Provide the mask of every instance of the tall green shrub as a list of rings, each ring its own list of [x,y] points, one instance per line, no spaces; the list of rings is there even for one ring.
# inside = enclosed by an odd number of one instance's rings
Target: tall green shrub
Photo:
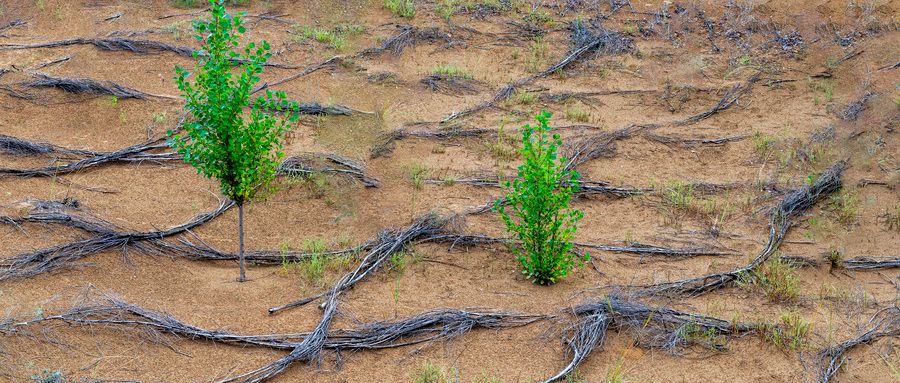
[[[177,66],[175,80],[186,103],[185,108],[190,117],[179,132],[169,132],[171,146],[199,173],[219,181],[221,192],[235,202],[238,207],[240,281],[245,281],[243,214],[244,204],[254,198],[258,190],[274,178],[282,153],[281,135],[289,127],[288,122],[296,121],[296,104],[285,100],[285,93],[268,91],[253,102],[249,113],[245,113],[254,85],[259,82],[264,63],[271,57],[269,44],[265,41],[258,45],[251,42],[239,50],[239,39],[245,31],[240,15],[233,16],[227,13],[222,1],[210,0],[210,21],[195,20],[193,26],[203,47],[192,55],[196,61],[196,73],[192,74]],[[270,111],[286,112],[285,118],[276,118]],[[240,69],[232,71],[237,63]]]
[[[533,126],[527,124],[522,127],[522,147],[520,151],[524,163],[518,168],[518,178],[504,184],[507,191],[505,200],[498,201],[495,207],[508,231],[515,234],[521,243],[513,249],[526,277],[538,284],[553,284],[566,276],[571,269],[583,263],[587,256],[583,259],[573,253],[571,240],[576,230],[576,224],[583,216],[582,212],[569,207],[572,196],[578,187],[578,172],[565,169],[566,159],[559,156],[558,149],[562,144],[560,137],[555,134],[551,135],[548,123],[552,113],[543,112],[535,118],[539,125]]]

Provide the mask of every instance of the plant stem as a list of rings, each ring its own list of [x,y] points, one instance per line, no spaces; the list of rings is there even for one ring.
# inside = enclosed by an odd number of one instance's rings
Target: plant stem
[[[239,238],[239,277],[238,281],[243,283],[246,279],[245,274],[244,247],[244,242],[243,207],[243,203],[238,203],[239,226],[238,224]]]

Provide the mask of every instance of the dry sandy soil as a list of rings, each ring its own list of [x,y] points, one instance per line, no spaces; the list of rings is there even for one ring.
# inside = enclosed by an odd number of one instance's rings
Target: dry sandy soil
[[[584,213],[575,240],[626,249],[590,248],[591,261],[554,286],[537,286],[524,279],[510,250],[502,244],[440,243],[426,235],[406,240],[352,288],[337,295],[329,338],[376,321],[399,321],[433,309],[473,308],[540,315],[531,325],[473,329],[429,342],[400,346],[437,334],[423,330],[384,342],[385,348],[327,347],[311,359],[292,362],[272,382],[423,382],[422,369],[429,363],[454,382],[535,382],[550,378],[573,360],[567,339],[598,319],[572,311],[575,305],[615,298],[653,308],[634,324],[613,308],[605,339],[593,343],[569,381],[677,382],[827,382],[821,352],[876,329],[842,356],[835,382],[900,381],[898,292],[900,244],[900,36],[897,1],[632,2],[622,1],[417,1],[414,18],[399,17],[383,7],[380,0],[252,1],[228,9],[248,13],[247,41],[269,40],[275,53],[262,78],[297,101],[352,108],[349,115],[304,115],[286,135],[285,154],[302,159],[302,177],[279,177],[275,191],[248,206],[247,249],[261,252],[245,283],[236,283],[237,262],[199,257],[197,249],[171,248],[185,240],[217,248],[216,257],[232,258],[237,245],[235,209],[167,238],[121,235],[173,228],[221,205],[217,186],[160,147],[108,154],[161,136],[179,124],[182,106],[173,79],[175,65],[191,68],[192,60],[165,47],[196,47],[189,21],[203,15],[202,8],[178,8],[170,1],[6,0],[0,4],[0,186],[3,223],[0,227],[0,381],[23,382],[58,371],[65,381],[192,382],[226,380],[287,356],[291,349],[171,333],[128,310],[60,315],[109,296],[206,330],[248,335],[301,333],[314,329],[324,317],[318,301],[269,316],[266,309],[325,291],[372,253],[372,243],[430,213],[457,218],[441,227],[442,233],[506,237],[495,213],[469,214],[504,193],[492,185],[469,185],[466,180],[515,176],[518,128],[546,109],[571,155],[581,142],[592,152],[576,165],[583,178],[605,187],[574,202]],[[785,199],[805,195],[831,167],[846,163],[838,188],[813,197],[813,206],[790,213],[783,225],[772,219]],[[646,286],[718,273],[723,282],[701,291],[648,293]],[[772,340],[790,312],[809,322],[809,331],[792,346]],[[664,308],[727,320],[724,328],[703,327],[697,315],[667,324]],[[439,79],[435,90],[421,81],[441,64],[462,70],[465,76]],[[308,254],[349,248],[368,243],[358,252],[325,256],[324,274],[318,276]],[[378,187],[368,187],[344,165],[326,160],[325,153],[352,160]],[[305,27],[338,33],[338,44],[304,35]],[[516,89],[482,110],[453,115],[491,100],[509,83]],[[139,98],[112,97],[109,82],[139,92]],[[681,255],[643,253],[640,244],[691,252]],[[735,280],[733,272],[760,256],[764,262]],[[105,86],[73,94],[87,78]],[[53,145],[25,151],[16,139]],[[457,4],[448,20],[436,13],[447,3]],[[787,230],[783,240],[770,238],[772,224]],[[129,39],[161,44],[125,49]],[[544,72],[574,52],[573,62]],[[119,240],[92,248],[100,236]],[[50,48],[41,44],[86,38]]]

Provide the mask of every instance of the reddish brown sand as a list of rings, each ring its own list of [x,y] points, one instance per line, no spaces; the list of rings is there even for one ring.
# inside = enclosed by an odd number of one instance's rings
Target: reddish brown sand
[[[596,266],[580,268],[555,286],[541,287],[524,280],[511,253],[504,248],[459,250],[426,243],[412,250],[425,258],[402,271],[381,271],[344,294],[335,328],[348,328],[355,323],[402,318],[432,308],[482,307],[533,313],[554,313],[597,294],[595,287],[660,282],[732,269],[747,263],[765,245],[768,219],[765,208],[839,159],[850,159],[842,193],[858,200],[855,214],[843,222],[828,198],[800,218],[779,251],[816,259],[833,249],[846,256],[898,256],[900,233],[883,223],[886,214],[900,214],[899,69],[878,70],[900,59],[897,1],[874,1],[866,18],[844,1],[755,1],[751,17],[799,31],[808,45],[797,55],[760,47],[770,34],[751,35],[752,49],[746,52],[721,35],[714,40],[723,51],[713,53],[701,23],[690,19],[692,31],[669,40],[658,34],[640,35],[633,29],[661,7],[649,0],[617,13],[604,27],[633,31],[638,54],[592,56],[525,88],[558,93],[690,86],[701,90],[671,97],[672,111],[660,93],[600,96],[580,101],[525,105],[512,101],[460,121],[464,127],[517,127],[542,108],[554,112],[553,125],[589,124],[596,129],[616,129],[630,124],[680,120],[712,107],[726,90],[762,70],[763,79],[732,108],[693,125],[658,129],[655,134],[713,138],[754,133],[773,139],[774,149],[758,151],[759,137],[716,146],[676,147],[637,137],[618,142],[615,156],[598,158],[581,166],[582,178],[633,186],[665,186],[675,180],[738,185],[730,190],[696,198],[695,206],[717,206],[709,212],[673,209],[659,193],[623,199],[589,198],[574,203],[585,215],[575,237],[582,242],[619,243],[625,239],[680,247],[691,243],[713,244],[739,252],[740,256],[660,260],[606,252],[593,252]],[[488,99],[504,84],[527,75],[532,43],[506,22],[523,20],[530,5],[478,19],[464,14],[453,15],[452,25],[470,27],[480,34],[453,28],[433,12],[434,2],[418,1],[418,13],[411,20],[392,15],[377,0],[255,1],[232,10],[285,14],[283,21],[327,29],[342,23],[362,24],[366,31],[350,38],[342,52],[315,41],[291,38],[285,23],[252,20],[246,40],[268,40],[277,52],[272,61],[304,67],[338,54],[352,54],[396,33],[395,25],[435,26],[451,34],[455,44],[424,42],[396,56],[383,53],[276,86],[295,100],[342,104],[378,115],[304,117],[289,131],[285,153],[334,152],[365,162],[382,186],[370,189],[332,177],[318,188],[309,182],[279,180],[277,192],[248,206],[246,228],[248,249],[303,248],[304,241],[323,239],[329,247],[368,240],[384,229],[402,227],[427,211],[459,212],[500,195],[501,190],[437,184],[417,188],[409,181],[409,166],[424,165],[433,179],[487,173],[514,174],[518,161],[501,158],[484,139],[400,140],[389,157],[368,158],[378,134],[421,121],[433,121]],[[701,297],[654,302],[682,310],[731,319],[774,322],[782,312],[797,312],[813,324],[806,347],[784,351],[757,335],[734,339],[722,353],[693,347],[678,354],[634,347],[632,334],[615,332],[578,369],[585,382],[602,382],[619,363],[628,382],[805,382],[817,379],[816,352],[858,334],[877,310],[897,303],[897,269],[874,271],[832,271],[824,264],[798,270],[801,297],[793,302],[774,302],[756,288],[728,287]],[[250,266],[247,283],[236,283],[237,264],[192,261],[116,250],[90,256],[76,267],[24,279],[0,282],[0,315],[18,319],[63,311],[86,289],[113,294],[146,308],[163,311],[198,327],[248,334],[306,332],[320,320],[321,312],[314,304],[269,317],[266,309],[322,290],[348,269],[332,266],[320,285],[301,276],[294,267]],[[206,382],[256,368],[282,356],[282,352],[164,336],[162,344],[129,329],[52,324],[31,326],[32,337],[0,336],[0,381],[21,382],[44,370],[59,371],[70,381],[133,379],[146,382]],[[275,382],[411,382],[426,359],[446,369],[452,381],[531,382],[550,377],[570,360],[554,323],[540,322],[523,328],[495,331],[476,330],[446,343],[344,354],[340,367],[327,350],[321,365],[295,364]],[[114,164],[56,178],[0,178],[0,204],[12,215],[18,202],[30,199],[76,198],[89,212],[132,230],[148,230],[176,225],[219,205],[218,187],[182,163],[167,165]],[[177,122],[182,103],[174,100],[120,100],[36,88],[44,102],[34,103],[0,94],[0,133],[72,148],[114,150],[162,133]],[[159,20],[159,16],[196,11],[175,8],[169,1],[11,0],[0,3],[0,26],[19,18],[29,23],[0,33],[0,43],[29,43],[106,35],[112,31],[156,31],[137,38],[191,46],[188,15]],[[173,65],[191,67],[191,60],[168,53],[147,55],[105,51],[86,45],[44,49],[0,50],[0,67],[14,70],[0,78],[0,85],[22,81],[33,66],[66,55],[72,59],[39,70],[55,76],[108,80],[152,94],[177,95]],[[853,349],[836,380],[843,382],[900,382],[900,354],[891,338]],[[5,257],[83,237],[79,232],[55,225],[0,225],[0,256]],[[551,18],[542,69],[563,57],[570,46],[567,22],[609,11],[606,1],[597,9],[563,12],[565,1],[542,1]],[[460,66],[486,84],[478,94],[450,95],[428,91],[419,81],[438,63]],[[229,251],[237,250],[236,211],[230,211],[194,231],[203,240]],[[843,48],[817,26],[831,21],[842,31],[863,30],[876,18],[882,26]],[[468,218],[464,231],[503,236],[503,226],[493,213]],[[835,137],[815,146],[815,157],[804,161],[789,156],[825,127],[834,127]],[[877,92],[856,121],[844,122],[837,114],[867,90]],[[0,155],[0,167],[41,167],[45,160]],[[831,78],[810,78],[853,50],[863,52],[831,68]],[[263,80],[274,81],[300,70],[267,68]],[[397,74],[393,82],[373,84],[366,76],[385,71]],[[578,108],[590,113],[586,122],[568,120],[565,111]],[[720,21],[725,8],[700,3],[710,17]],[[861,179],[884,180],[887,185],[856,186]],[[684,21],[675,17],[670,26],[678,31]],[[124,15],[114,21],[101,21],[119,11]],[[716,238],[708,233],[713,223],[721,233]],[[768,87],[773,79],[796,80]],[[418,129],[438,129],[437,124],[416,125]],[[565,129],[564,139],[580,133]]]

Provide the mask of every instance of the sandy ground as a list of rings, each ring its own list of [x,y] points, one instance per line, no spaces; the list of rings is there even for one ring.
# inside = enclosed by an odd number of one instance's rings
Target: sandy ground
[[[733,86],[761,77],[732,107],[693,124],[656,128],[651,134],[704,139],[750,135],[721,145],[669,146],[642,134],[614,143],[615,151],[579,166],[583,178],[625,187],[655,187],[658,191],[628,198],[594,197],[579,199],[573,206],[585,212],[576,241],[619,245],[630,241],[674,247],[713,246],[736,254],[668,259],[594,250],[593,261],[553,287],[536,286],[522,278],[512,253],[504,247],[449,248],[438,244],[416,244],[405,270],[380,270],[343,295],[334,328],[404,318],[429,309],[477,307],[548,315],[605,292],[604,286],[650,284],[729,270],[745,265],[766,245],[769,207],[839,160],[849,160],[838,200],[829,196],[796,220],[779,253],[819,260],[819,266],[798,269],[800,298],[786,303],[769,299],[759,288],[730,286],[702,296],[652,300],[653,304],[728,319],[775,321],[784,312],[796,312],[812,324],[805,346],[786,351],[755,335],[733,338],[720,352],[697,346],[675,351],[638,348],[635,332],[614,330],[578,369],[581,382],[604,382],[619,365],[627,382],[805,382],[818,380],[818,351],[860,334],[874,313],[897,304],[898,269],[867,271],[831,270],[822,255],[837,251],[845,257],[898,257],[900,232],[887,222],[900,216],[899,68],[890,68],[900,57],[897,2],[874,1],[857,8],[841,1],[794,2],[755,1],[732,7],[702,2],[664,7],[655,2],[637,2],[614,13],[601,25],[624,33],[636,48],[631,53],[593,53],[562,70],[523,87],[536,94],[649,90],[529,103],[518,96],[453,123],[462,128],[516,129],[541,109],[555,112],[553,123],[566,140],[636,124],[676,122],[710,109]],[[387,156],[369,156],[384,133],[397,129],[439,130],[441,118],[489,99],[504,85],[554,64],[572,48],[568,23],[610,14],[609,5],[578,1],[545,1],[537,9],[521,2],[494,12],[459,12],[446,21],[434,13],[434,2],[418,2],[415,18],[401,18],[383,9],[381,1],[253,1],[230,10],[278,16],[277,20],[249,17],[248,41],[269,40],[275,61],[298,69],[266,68],[263,81],[275,81],[336,55],[351,55],[397,34],[400,24],[439,29],[447,39],[421,41],[398,54],[386,53],[345,62],[276,86],[297,101],[345,105],[365,112],[347,116],[303,116],[286,136],[285,154],[334,153],[359,161],[381,185],[373,189],[337,176],[276,180],[276,192],[248,206],[246,226],[248,249],[302,249],[317,240],[334,249],[367,241],[383,230],[401,228],[427,212],[458,213],[501,196],[502,190],[439,182],[417,186],[410,179],[410,168],[425,168],[427,178],[446,179],[514,174],[519,162],[497,149],[519,138],[402,139]],[[63,312],[86,292],[111,294],[148,309],[162,311],[195,326],[247,334],[304,332],[318,324],[322,311],[313,304],[270,317],[265,309],[324,290],[357,263],[331,264],[320,282],[302,275],[303,265],[250,265],[247,283],[236,283],[237,263],[187,260],[113,248],[51,273],[0,281],[0,314],[14,322]],[[45,371],[60,371],[67,381],[134,380],[149,382],[212,381],[259,367],[284,355],[284,351],[235,346],[111,326],[79,326],[48,322],[27,326],[27,334],[0,331],[0,381],[23,382]],[[567,327],[562,319],[502,330],[475,330],[447,342],[371,351],[324,352],[319,363],[292,365],[273,382],[413,382],[426,360],[445,369],[450,382],[534,382],[551,376],[570,361],[560,332]],[[82,210],[127,229],[145,231],[175,226],[219,205],[218,187],[181,162],[111,164],[57,177],[0,177],[0,205],[9,217],[21,213],[21,201],[76,199]],[[72,148],[110,152],[164,133],[179,121],[181,101],[166,98],[126,99],[34,87],[31,101],[0,91],[0,134]],[[120,36],[194,47],[189,20],[201,15],[198,8],[176,8],[168,1],[14,0],[0,3],[0,27],[20,18],[27,23],[0,31],[0,44],[28,44],[78,38]],[[60,77],[109,81],[148,93],[177,96],[173,65],[191,67],[191,60],[174,54],[109,51],[88,45],[13,50],[0,47],[0,85],[12,90],[38,72]],[[851,349],[836,382],[900,382],[900,355],[893,337]],[[0,224],[0,258],[85,238],[82,231],[56,224]],[[469,71],[481,85],[471,93],[433,92],[418,81],[441,63]],[[233,209],[192,231],[196,237],[226,251],[237,251],[237,212]],[[348,36],[342,50],[300,35],[303,25],[327,30],[345,24],[362,25],[364,32]],[[678,182],[727,186],[704,194],[697,189],[688,208],[673,206],[664,190]],[[502,222],[492,213],[468,217],[459,229],[472,234],[504,235]],[[28,168],[46,166],[49,159],[0,154],[0,168]],[[855,119],[841,118],[841,112],[868,92],[875,92]],[[528,37],[518,25],[534,20],[545,31],[542,39]],[[772,28],[787,36],[794,30],[804,43],[782,48]],[[702,10],[716,25],[711,38],[695,11]],[[374,81],[372,75],[387,72],[392,80]],[[34,69],[66,55],[67,61]]]

